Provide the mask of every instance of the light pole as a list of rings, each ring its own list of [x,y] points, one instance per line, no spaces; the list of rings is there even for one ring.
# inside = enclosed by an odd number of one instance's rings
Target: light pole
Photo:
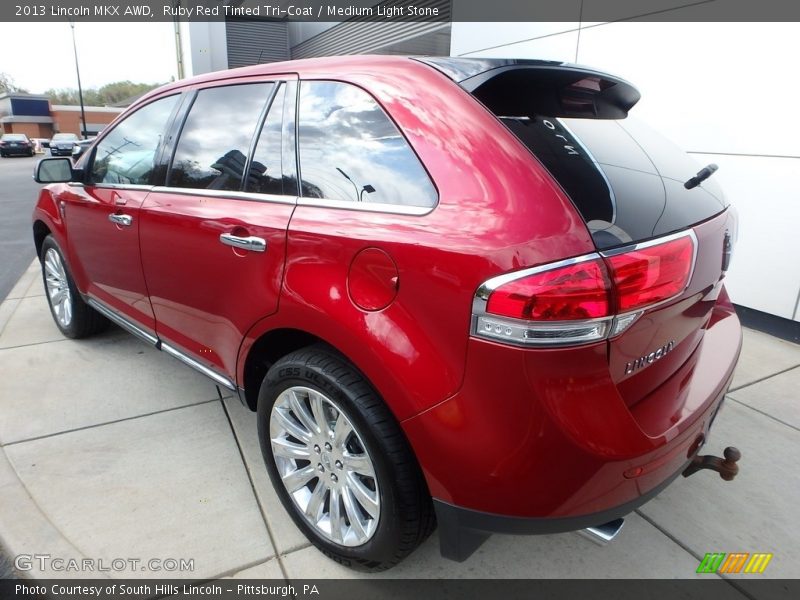
[[[78,59],[75,35],[75,25],[74,21],[70,21],[70,25],[72,33],[73,48],[74,52],[79,97],[81,113],[82,128],[81,137],[86,140],[87,129],[84,106]]]

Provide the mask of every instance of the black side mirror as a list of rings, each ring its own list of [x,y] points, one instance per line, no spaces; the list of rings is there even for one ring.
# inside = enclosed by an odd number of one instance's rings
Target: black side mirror
[[[76,181],[81,180],[80,172],[73,168],[71,159],[67,158],[44,158],[37,163],[34,172],[34,180],[39,183],[54,183]]]

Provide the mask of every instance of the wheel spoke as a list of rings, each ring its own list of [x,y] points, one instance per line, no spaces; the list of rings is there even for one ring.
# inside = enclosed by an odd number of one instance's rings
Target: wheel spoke
[[[356,501],[352,491],[349,487],[345,487],[342,496],[345,509],[349,521],[357,538],[362,538],[366,536],[366,531],[361,521],[362,517],[356,505]]]
[[[283,476],[282,479],[287,490],[291,493],[293,493],[305,486],[310,480],[316,476],[316,470],[310,465],[291,472]]]
[[[343,522],[340,507],[340,498],[339,491],[335,488],[330,488],[329,516],[331,531],[331,536],[335,542],[343,542],[342,529]]]
[[[64,314],[64,319],[63,323],[66,327],[71,321],[72,315],[72,305],[70,296],[66,293],[63,300]]]
[[[273,418],[277,419],[279,426],[282,427],[285,432],[299,440],[309,444],[311,437],[311,433],[303,428],[288,415],[285,413],[284,409],[276,407],[272,410]]]
[[[289,403],[294,414],[305,428],[311,433],[319,433],[318,427],[316,425],[313,416],[309,414],[304,402],[298,397],[297,392],[289,389],[288,394]]]
[[[344,458],[344,465],[347,470],[369,477],[374,478],[375,474],[374,469],[368,457],[364,454],[354,455],[345,453]]]
[[[330,428],[326,418],[325,417],[324,409],[322,399],[319,394],[313,393],[309,393],[309,399],[314,419],[317,425],[319,432],[326,436],[326,437],[330,435]]]
[[[338,416],[333,428],[334,432],[334,436],[333,445],[338,448],[343,448],[350,434],[353,430],[348,420],[340,413]]]
[[[311,452],[308,447],[309,446],[296,444],[289,441],[284,438],[272,440],[272,447],[274,455],[290,459],[302,459],[306,460],[310,459]]]
[[[354,473],[347,473],[347,485],[352,492],[355,499],[364,510],[373,518],[377,518],[379,509],[376,493],[366,487]]]
[[[322,509],[328,488],[322,479],[319,479],[312,494],[308,504],[305,509],[305,513],[312,521],[315,525],[320,521]]]

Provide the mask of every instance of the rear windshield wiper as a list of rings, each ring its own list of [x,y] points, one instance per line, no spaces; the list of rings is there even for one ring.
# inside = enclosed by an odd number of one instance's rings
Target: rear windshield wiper
[[[702,169],[693,177],[684,183],[684,187],[687,189],[691,189],[697,186],[701,183],[707,179],[712,175],[718,170],[718,166],[712,163],[708,165]]]

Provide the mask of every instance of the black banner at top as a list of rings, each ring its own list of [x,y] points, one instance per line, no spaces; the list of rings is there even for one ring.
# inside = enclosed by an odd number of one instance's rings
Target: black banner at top
[[[381,22],[418,21],[529,22],[593,22],[629,20],[642,21],[688,21],[699,22],[722,21],[800,21],[800,2],[792,0],[450,0],[121,0],[4,0],[0,5],[0,21],[13,22],[78,21],[107,22],[194,21],[219,21],[234,18],[261,19],[314,22],[336,22],[350,20]]]

